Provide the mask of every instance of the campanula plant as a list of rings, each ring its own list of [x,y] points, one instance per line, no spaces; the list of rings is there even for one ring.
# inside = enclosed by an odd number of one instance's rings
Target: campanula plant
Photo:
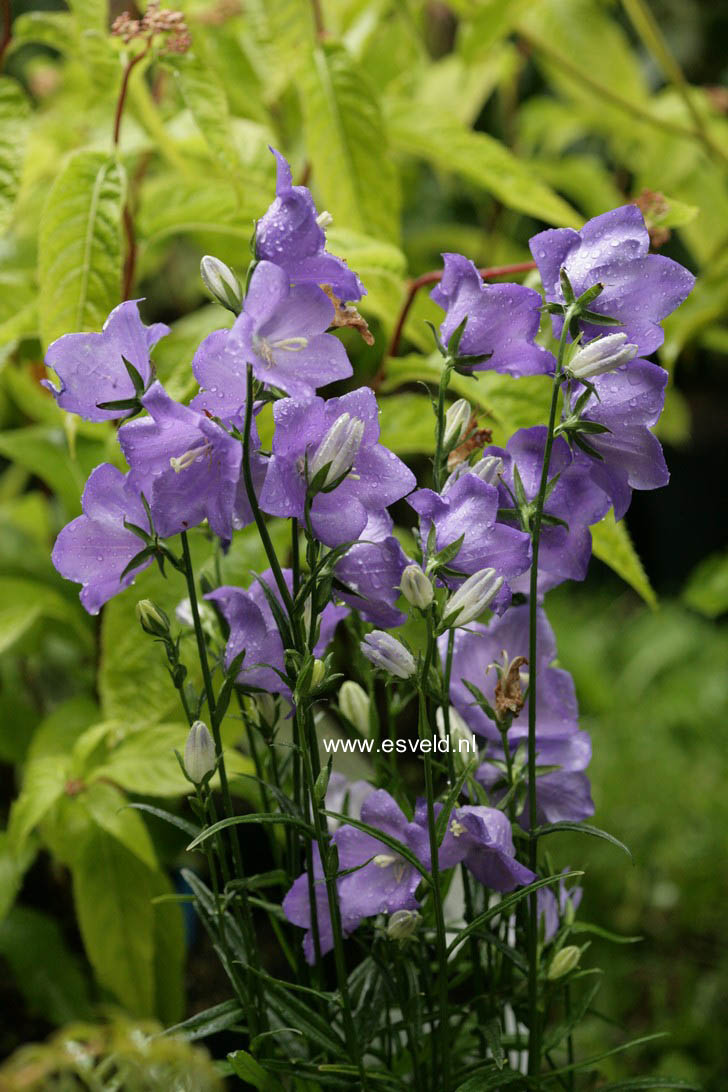
[[[189,364],[199,389],[188,404],[174,399],[156,378],[150,353],[167,328],[143,325],[137,300],[120,305],[98,334],[69,334],[50,345],[46,362],[59,379],[50,386],[61,408],[91,420],[123,419],[115,435],[128,471],[106,462],[92,471],[83,494],[83,514],[61,531],[52,554],[58,571],[81,585],[81,603],[93,614],[155,561],[179,587],[181,626],[193,631],[202,688],[187,682],[170,618],[146,599],[139,604],[139,622],[165,649],[191,734],[180,761],[192,788],[190,849],[206,855],[208,875],[186,874],[196,909],[228,976],[232,1005],[227,1011],[240,1041],[233,1069],[257,1088],[376,1087],[454,1090],[573,1088],[592,1061],[574,1055],[573,1030],[594,996],[578,922],[582,870],[554,871],[545,844],[563,829],[617,841],[591,824],[590,736],[581,728],[574,683],[559,658],[543,597],[557,584],[585,579],[592,549],[591,529],[611,509],[620,520],[634,490],[660,487],[669,477],[653,427],[662,410],[667,374],[646,357],[662,343],[661,323],[691,292],[693,275],[672,260],[651,254],[642,212],[631,204],[596,217],[582,228],[543,231],[530,241],[541,285],[488,284],[468,258],[447,252],[431,298],[444,312],[435,340],[440,369],[433,398],[432,465],[422,481],[382,442],[377,397],[370,387],[328,389],[353,375],[343,341],[331,331],[366,291],[356,272],[326,247],[329,221],[276,150],[276,197],[257,222],[249,268],[234,272],[214,256],[201,259],[204,284],[235,319],[202,341]],[[547,418],[496,446],[451,382],[485,371],[541,383],[551,391]],[[221,557],[252,523],[268,563],[246,588],[195,568],[189,539],[198,527],[218,542]],[[222,728],[233,712],[242,717],[256,764],[257,811],[241,815],[233,808]],[[344,741],[375,756],[370,778],[350,782],[339,769],[327,721],[336,723]],[[253,829],[269,831],[272,871],[251,874],[246,843]],[[398,763],[407,741],[418,760],[414,776]],[[274,936],[279,956],[270,962],[259,940]]]

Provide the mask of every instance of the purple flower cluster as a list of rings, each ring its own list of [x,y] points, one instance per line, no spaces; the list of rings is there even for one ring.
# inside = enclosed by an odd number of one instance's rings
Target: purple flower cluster
[[[536,680],[536,816],[529,815],[522,792],[509,795],[521,824],[582,820],[594,812],[587,778],[591,741],[579,725],[574,683],[556,660],[556,641],[540,602],[545,592],[566,580],[584,580],[592,551],[591,528],[610,510],[621,519],[635,490],[665,485],[669,473],[653,431],[663,406],[667,374],[644,358],[663,342],[660,321],[686,298],[694,278],[677,263],[648,252],[649,238],[639,209],[629,205],[590,220],[579,233],[566,229],[543,231],[531,241],[557,338],[570,317],[557,357],[539,342],[543,301],[539,292],[516,284],[485,285],[474,264],[458,254],[444,254],[444,273],[431,298],[446,312],[439,330],[446,375],[490,370],[513,377],[544,376],[562,388],[562,409],[555,435],[541,424],[518,430],[504,446],[471,451],[462,441],[472,427],[467,402],[455,404],[439,437],[434,488],[419,488],[409,468],[382,444],[375,393],[365,386],[329,399],[316,392],[353,374],[343,341],[330,332],[343,313],[339,303],[360,300],[365,290],[356,274],[326,248],[327,213],[318,214],[309,190],[293,184],[289,163],[276,151],[276,198],[256,226],[255,253],[244,298],[233,274],[214,258],[206,282],[215,294],[215,276],[231,276],[227,304],[237,312],[232,328],[213,331],[198,347],[191,365],[200,389],[188,406],[173,399],[156,378],[150,353],[168,327],[142,324],[136,300],[117,306],[100,333],[69,334],[50,345],[46,360],[60,384],[47,383],[61,408],[97,422],[122,419],[117,435],[127,473],[106,462],[92,471],[82,498],[82,514],[60,532],[52,558],[61,574],[81,584],[81,603],[93,614],[157,557],[174,557],[164,541],[205,523],[226,549],[235,531],[266,516],[295,520],[307,536],[307,561],[316,576],[302,593],[298,577],[276,565],[246,588],[224,585],[206,594],[227,637],[223,663],[245,690],[277,693],[301,707],[291,665],[322,657],[340,620],[352,611],[377,629],[364,635],[361,653],[398,688],[433,692],[427,672],[436,634],[443,664],[452,640],[449,700],[456,715],[483,743],[467,804],[454,806],[439,840],[438,869],[464,866],[485,888],[504,893],[535,878],[517,858],[504,798],[510,777],[523,778],[528,741],[529,683]],[[360,781],[350,787],[334,774],[327,799],[329,811],[349,805],[349,820],[329,828],[340,866],[334,881],[345,935],[375,915],[417,910],[419,889],[433,868],[427,804],[419,801],[410,819],[390,794]],[[306,930],[306,959],[334,946],[329,900],[319,848],[313,846],[313,875],[298,876],[282,903],[288,920]],[[418,561],[410,560],[394,533],[389,507],[405,497],[417,518]],[[536,663],[529,663],[530,570],[536,553],[533,527],[541,501]],[[386,631],[405,622],[409,606],[431,625],[427,657]],[[540,893],[546,940],[551,938],[578,892]],[[262,450],[255,418],[272,401],[273,435],[270,450]],[[586,315],[581,310],[572,324],[574,298],[599,287]],[[306,635],[292,651],[283,643],[304,617]],[[618,321],[620,332],[604,339],[600,316]],[[441,488],[447,455],[457,464]],[[314,890],[318,943],[314,937],[310,883]],[[289,609],[291,626],[277,624]]]
[[[420,905],[415,895],[422,879],[421,873],[406,856],[371,833],[343,822],[331,839],[337,848],[340,874],[336,884],[343,933],[347,936],[360,925],[363,919],[400,910],[414,910]],[[504,813],[494,808],[470,805],[453,810],[438,856],[439,867],[445,870],[463,862],[478,880],[494,890],[505,892],[532,880],[535,875],[516,860],[510,823]],[[365,795],[360,813],[362,823],[396,841],[429,872],[431,864],[425,801],[418,801],[413,821],[409,820],[389,793],[380,788]],[[294,881],[283,902],[283,909],[289,921],[305,929],[304,950],[309,962],[313,964],[315,949],[307,872]],[[325,953],[333,948],[333,934],[327,894],[320,856],[314,854],[314,882],[317,922],[321,952]],[[335,790],[336,798],[341,799],[342,787],[337,783]]]

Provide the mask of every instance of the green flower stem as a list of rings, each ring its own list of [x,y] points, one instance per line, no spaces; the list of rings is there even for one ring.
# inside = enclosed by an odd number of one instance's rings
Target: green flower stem
[[[334,955],[337,983],[342,1001],[342,1010],[347,1049],[359,1068],[361,1086],[365,1087],[365,1076],[359,1043],[352,1015],[343,945],[343,938],[336,883],[336,873],[330,868],[331,853],[325,819],[315,795],[315,777],[312,756],[318,756],[313,718],[308,708],[304,713],[299,702],[296,709],[296,719],[300,722],[301,736],[305,741],[302,751],[315,833],[325,880],[329,912],[331,918],[334,948]],[[315,902],[310,903],[313,916]],[[316,944],[316,932],[313,940]]]
[[[537,676],[538,564],[542,520],[561,386],[562,371],[569,327],[573,312],[569,307],[565,313],[554,375],[546,442],[539,488],[531,521],[532,555],[529,595],[529,681],[528,754],[529,846],[529,866],[534,873],[537,868],[537,838],[534,832],[537,825],[536,804],[536,738]],[[537,1076],[540,1070],[541,1052],[541,1016],[538,1003],[538,911],[537,892],[529,894],[528,931],[528,998],[529,1020],[528,1069],[529,1076]]]
[[[242,466],[244,483],[256,526],[275,580],[292,623],[294,626],[294,612],[293,601],[286,583],[262,513],[260,509],[252,478],[250,459],[250,442],[253,408],[253,375],[252,366],[247,364],[247,389],[244,425]]]
[[[432,892],[435,921],[438,968],[439,1018],[438,1034],[440,1049],[441,1080],[439,1092],[450,1092],[450,1043],[447,958],[447,942],[439,870],[439,853],[434,806],[434,792],[431,753],[423,749],[429,843],[431,857]],[[435,648],[434,625],[430,617],[428,628],[427,646],[419,684],[419,704],[418,727],[421,740],[432,742],[432,732],[427,709],[427,699],[425,689]]]
[[[442,483],[444,426],[445,428],[444,410],[445,396],[448,388],[452,370],[452,365],[446,360],[441,376],[438,391],[438,397],[436,413],[436,441],[433,471],[434,490],[439,493]]]
[[[226,815],[232,819],[234,813],[225,763],[213,684],[209,664],[205,639],[200,618],[197,593],[187,533],[181,532],[183,561],[199,657],[208,705],[210,725],[216,752],[222,797]],[[248,958],[254,967],[258,967],[258,951],[256,943],[251,910],[248,901],[247,894],[243,889],[241,900],[243,934],[245,938]],[[237,830],[230,830],[234,866],[238,877],[242,879],[245,874]],[[226,882],[230,878],[226,855],[221,844],[219,853]],[[256,988],[261,1012],[262,1005],[259,981],[256,977]],[[257,1020],[251,1007],[252,1024],[256,1024],[257,1035]]]

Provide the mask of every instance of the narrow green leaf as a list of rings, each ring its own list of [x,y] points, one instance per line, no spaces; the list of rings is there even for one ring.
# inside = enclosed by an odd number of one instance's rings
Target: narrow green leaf
[[[613,509],[606,516],[591,528],[594,555],[609,566],[644,599],[649,606],[656,608],[657,598],[633,544],[625,521],[615,522]]]
[[[236,1000],[228,1000],[198,1013],[184,1021],[164,1030],[161,1034],[182,1038],[191,1041],[202,1039],[239,1024],[245,1020],[244,1010]]]
[[[119,303],[122,261],[121,218],[125,194],[125,175],[122,165],[99,152],[81,151],[72,156],[61,170],[49,192],[41,216],[39,240],[39,271],[40,293],[43,303],[40,313],[42,339],[45,346],[64,333],[89,330],[100,330],[110,310]]]
[[[188,851],[193,850],[220,831],[232,826],[254,823],[262,825],[286,825],[294,827],[300,830],[308,836],[313,837],[313,827],[296,816],[279,814],[261,814],[236,815],[219,821],[206,828],[186,847]]]
[[[298,83],[302,104],[307,151],[312,165],[312,186],[319,200],[319,205],[331,213],[337,223],[374,237],[396,242],[399,234],[399,191],[397,171],[387,151],[387,137],[376,93],[366,77],[344,47],[334,42],[326,42],[314,48],[308,61],[301,69]]]
[[[164,61],[173,71],[184,102],[190,111],[213,156],[236,182],[241,167],[231,129],[229,105],[225,89],[216,72],[207,66],[197,54],[192,52],[181,55],[170,55]]]
[[[680,1078],[662,1077],[636,1077],[609,1083],[600,1087],[600,1092],[638,1092],[645,1089],[670,1090],[683,1090],[683,1092],[701,1092],[703,1086]]]
[[[596,827],[580,822],[563,821],[537,827],[534,833],[541,837],[545,835],[562,831],[571,831],[586,834],[607,841],[623,851],[632,859],[632,854],[627,846],[614,836]]]

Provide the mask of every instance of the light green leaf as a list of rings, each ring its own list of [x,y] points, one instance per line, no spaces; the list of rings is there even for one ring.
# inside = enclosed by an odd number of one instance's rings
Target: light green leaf
[[[146,825],[138,812],[125,806],[127,802],[123,793],[112,785],[101,781],[93,781],[78,798],[79,802],[88,814],[92,822],[120,843],[153,871],[157,868],[156,855]]]
[[[57,1025],[92,1017],[92,1006],[88,980],[80,958],[67,947],[61,928],[55,919],[33,908],[18,905],[0,925],[0,953],[10,966],[18,989],[24,998],[30,1013]]]
[[[649,606],[656,608],[657,598],[635,549],[624,521],[615,522],[613,509],[606,516],[591,528],[594,555],[609,566],[644,599]]]
[[[42,617],[71,623],[84,635],[86,631],[79,613],[69,601],[50,587],[40,582],[15,578],[0,578],[0,654],[8,650],[29,631],[37,620]]]
[[[73,18],[68,11],[30,11],[20,14],[14,21],[10,49],[14,50],[29,43],[45,45],[64,53],[72,53],[77,45],[78,40]]]
[[[319,201],[319,207],[328,210],[339,224],[374,237],[396,242],[399,234],[399,192],[397,172],[387,150],[387,137],[378,100],[365,75],[341,44],[328,42],[314,48],[299,77],[307,151],[312,167],[312,184]]]
[[[35,858],[37,849],[36,845],[26,845],[21,853],[17,853],[15,848],[11,843],[7,832],[0,830],[0,923],[10,909],[19,891],[25,873]]]
[[[240,161],[235,148],[230,123],[230,113],[226,91],[216,72],[204,64],[200,57],[193,52],[181,55],[170,55],[165,62],[173,71],[184,102],[192,114],[213,156],[236,182],[240,167]]]
[[[435,421],[430,398],[423,394],[400,393],[380,400],[380,409],[381,443],[402,456],[422,452],[431,452],[434,448]]]
[[[151,796],[178,796],[190,792],[190,785],[183,777],[174,753],[175,749],[181,753],[184,749],[189,729],[185,723],[171,724],[157,724],[128,735],[119,745],[112,750],[108,758],[93,774],[94,778],[110,780],[132,793]]]
[[[155,908],[151,901],[156,893],[156,876],[132,851],[102,829],[94,826],[89,832],[72,870],[76,914],[87,954],[101,985],[110,991],[133,1015],[147,1017],[155,1014],[154,922]]]
[[[478,188],[486,191],[507,207],[559,226],[581,227],[582,219],[571,206],[534,175],[530,167],[490,134],[468,130],[454,117],[444,112],[422,111],[417,103],[392,99],[387,105],[386,114],[392,144],[400,150],[426,160],[441,170],[456,173]]]
[[[28,101],[21,87],[14,79],[4,76],[0,78],[0,236],[4,233],[9,224],[18,190],[28,130],[30,113]]]
[[[64,333],[89,330],[100,330],[110,310],[119,303],[122,262],[121,218],[125,194],[125,176],[122,165],[98,152],[83,151],[72,156],[61,170],[49,193],[42,212],[39,239],[39,283],[43,306],[41,310],[41,334],[45,346]]]
[[[273,1089],[281,1088],[279,1081],[267,1073],[253,1056],[244,1050],[238,1050],[228,1054],[227,1058],[235,1075],[260,1092],[269,1092]]]
[[[682,597],[686,604],[709,618],[717,618],[728,610],[728,553],[710,555],[698,564],[690,575]]]
[[[60,427],[39,425],[15,429],[0,433],[0,454],[39,477],[49,486],[62,502],[67,518],[79,515],[81,508],[80,497],[87,479],[92,469],[106,459],[118,458],[118,453],[107,450],[106,441],[79,435],[76,440],[74,458],[69,451],[66,435]]]

